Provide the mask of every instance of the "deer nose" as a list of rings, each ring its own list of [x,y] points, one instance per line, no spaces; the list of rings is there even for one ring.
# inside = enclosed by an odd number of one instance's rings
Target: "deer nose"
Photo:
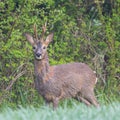
[[[39,57],[41,56],[41,53],[36,53],[36,56]]]

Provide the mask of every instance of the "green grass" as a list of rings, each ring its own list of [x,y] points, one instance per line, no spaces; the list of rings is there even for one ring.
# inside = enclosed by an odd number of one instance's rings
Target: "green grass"
[[[6,108],[1,111],[0,116],[0,120],[119,120],[120,118],[120,103],[114,103],[107,105],[101,105],[101,107],[97,108],[92,107],[88,107],[83,104],[79,103],[81,104],[72,103],[74,104],[70,106],[72,107],[68,107],[67,104],[66,104],[61,107],[60,105],[57,110],[53,111],[52,108],[47,107],[43,106],[39,108],[31,107],[27,107],[25,108],[21,107],[14,110],[10,108]]]

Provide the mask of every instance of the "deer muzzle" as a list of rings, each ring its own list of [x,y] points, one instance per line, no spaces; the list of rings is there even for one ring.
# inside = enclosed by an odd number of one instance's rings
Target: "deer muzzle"
[[[42,54],[40,53],[36,53],[35,55],[36,59],[41,60],[42,58]]]

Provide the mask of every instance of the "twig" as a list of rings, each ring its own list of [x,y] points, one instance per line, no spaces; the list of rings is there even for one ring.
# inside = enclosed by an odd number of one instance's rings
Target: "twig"
[[[21,76],[25,74],[26,70],[24,71],[23,71],[16,76],[10,83],[5,90],[8,91],[12,88],[13,84],[15,83],[17,79],[21,77]]]

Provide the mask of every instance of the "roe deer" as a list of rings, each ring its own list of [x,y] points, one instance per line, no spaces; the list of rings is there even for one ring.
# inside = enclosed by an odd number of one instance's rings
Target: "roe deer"
[[[59,65],[51,66],[49,65],[49,61],[47,51],[47,47],[52,40],[53,38],[53,33],[49,34],[46,38],[45,41],[43,37],[46,30],[46,25],[42,28],[43,30],[41,38],[38,38],[36,28],[34,25],[35,38],[31,36],[32,35],[26,33],[25,35],[30,44],[33,46],[34,56],[35,57],[34,62],[35,82],[35,86],[39,93],[44,98],[45,102],[49,104],[51,101],[53,104],[53,108],[55,108],[57,107],[60,100],[66,98],[74,98],[85,103],[88,106],[92,104],[95,106],[99,106],[99,105],[96,98],[94,94],[94,88],[96,81],[96,76],[94,72],[89,66],[84,63],[71,63]]]

